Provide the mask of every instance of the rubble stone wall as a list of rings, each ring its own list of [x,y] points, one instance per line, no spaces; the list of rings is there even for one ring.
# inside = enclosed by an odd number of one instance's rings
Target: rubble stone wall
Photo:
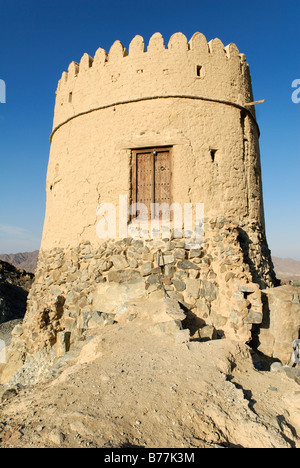
[[[212,326],[219,338],[226,337],[246,342],[250,342],[253,324],[261,324],[263,315],[260,285],[254,282],[250,267],[245,261],[245,256],[240,243],[240,231],[237,225],[222,218],[217,218],[206,223],[204,242],[200,249],[187,249],[186,239],[140,239],[128,238],[120,240],[108,240],[95,247],[88,242],[83,243],[74,249],[56,249],[40,252],[35,281],[29,295],[27,311],[23,324],[14,331],[10,354],[25,358],[44,349],[58,347],[62,332],[70,348],[80,339],[85,327],[86,319],[94,313],[115,314],[122,313],[122,308],[132,299],[162,294],[178,302],[186,315],[184,326],[190,329],[192,337],[197,340],[199,330],[205,326]],[[272,285],[272,265],[268,264],[267,259],[261,258],[259,276],[265,278],[265,284]],[[258,247],[257,255],[262,251]]]
[[[292,356],[293,354],[293,343],[300,339],[300,289],[296,287],[286,285],[275,288],[262,290],[263,310],[263,319],[262,323],[253,334],[255,338],[255,344],[259,351],[268,356],[278,359],[285,365],[299,365],[299,359],[293,362]]]

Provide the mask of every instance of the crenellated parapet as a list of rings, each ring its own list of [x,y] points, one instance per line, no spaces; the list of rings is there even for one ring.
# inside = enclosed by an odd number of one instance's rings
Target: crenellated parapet
[[[127,51],[120,41],[116,41],[111,47],[108,53],[100,47],[96,52],[94,58],[85,53],[79,63],[73,62],[69,65],[68,72],[64,72],[58,84],[53,130],[55,130],[65,122],[79,115],[95,110],[142,100],[172,97],[183,97],[226,103],[243,107],[253,100],[250,74],[245,55],[240,53],[235,44],[229,44],[226,48],[218,38],[208,42],[203,34],[196,32],[189,42],[184,34],[178,32],[170,37],[167,47],[161,33],[156,33],[151,37],[147,49],[142,36],[136,36],[131,42]],[[245,108],[255,116],[254,110]]]

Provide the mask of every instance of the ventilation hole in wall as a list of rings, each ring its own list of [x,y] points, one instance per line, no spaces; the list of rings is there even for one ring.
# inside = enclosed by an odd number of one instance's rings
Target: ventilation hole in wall
[[[71,103],[72,103],[73,94],[71,91],[69,94],[68,102]]]
[[[205,76],[205,70],[203,66],[201,65],[197,65],[196,68],[196,76],[199,78],[204,78]]]
[[[210,151],[211,161],[214,163],[215,162],[217,150],[213,149],[211,149]]]

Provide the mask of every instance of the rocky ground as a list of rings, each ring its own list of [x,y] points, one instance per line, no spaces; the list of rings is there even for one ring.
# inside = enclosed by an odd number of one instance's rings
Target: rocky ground
[[[176,342],[171,334],[163,333],[148,320],[138,316],[130,320],[87,331],[86,339],[81,346],[70,355],[66,366],[51,380],[31,387],[0,387],[0,448],[100,447],[197,448],[225,447],[290,448],[300,448],[300,385],[282,372],[256,370],[249,346],[226,340],[203,342]]]
[[[16,320],[11,320],[7,322],[0,324],[0,339],[4,341],[7,347],[8,346],[9,346],[12,337],[11,333],[16,326],[22,324],[22,319],[14,319]]]

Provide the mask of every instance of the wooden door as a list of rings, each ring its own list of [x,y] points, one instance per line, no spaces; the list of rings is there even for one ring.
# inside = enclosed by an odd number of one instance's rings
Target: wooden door
[[[170,158],[171,148],[153,148],[133,151],[132,156],[132,203],[143,203],[148,209],[143,213],[139,213],[140,218],[150,218],[152,206],[155,203],[160,204],[164,203],[170,205],[171,203],[171,163]],[[151,214],[156,217],[163,217],[168,216],[169,211],[166,207],[158,213]]]

